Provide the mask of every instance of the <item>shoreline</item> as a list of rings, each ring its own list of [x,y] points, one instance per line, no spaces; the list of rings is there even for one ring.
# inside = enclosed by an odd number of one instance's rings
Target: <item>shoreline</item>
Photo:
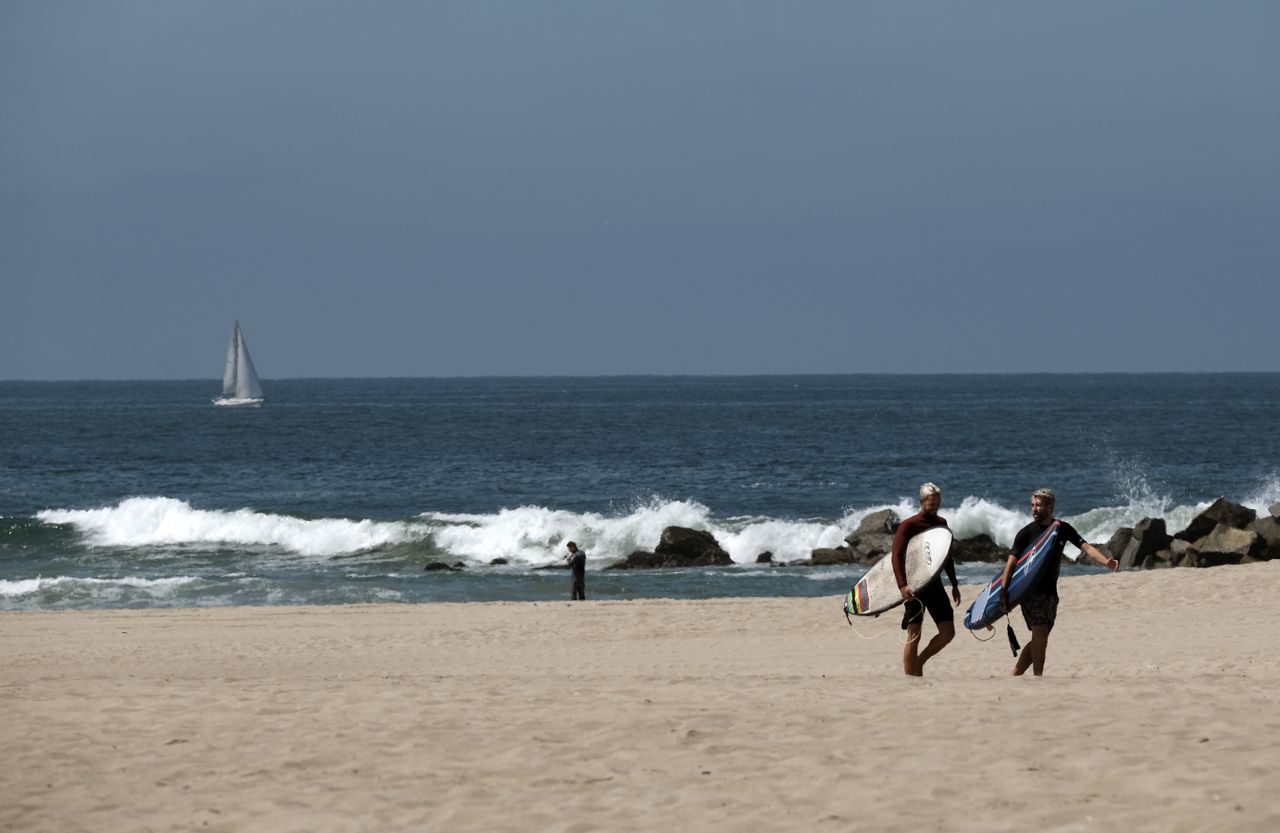
[[[589,829],[814,830],[921,824],[952,830],[1077,829],[1257,830],[1280,824],[1280,800],[1267,785],[1280,739],[1280,721],[1266,707],[1280,678],[1280,564],[1063,577],[1061,609],[1043,679],[1008,679],[1013,660],[1000,627],[985,645],[963,630],[917,680],[902,676],[897,611],[847,626],[834,597],[669,599],[26,611],[0,612],[5,657],[3,741],[9,764],[0,771],[0,828],[33,831],[180,829],[237,830],[585,830]],[[962,585],[963,609],[979,588]]]

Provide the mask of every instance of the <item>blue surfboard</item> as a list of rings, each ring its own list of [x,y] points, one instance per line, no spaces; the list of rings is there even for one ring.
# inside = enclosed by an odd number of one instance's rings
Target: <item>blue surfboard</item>
[[[1043,568],[1048,562],[1048,555],[1057,539],[1060,522],[1055,520],[1019,557],[1011,574],[1008,591],[1009,610],[1015,608],[1035,583]],[[1000,608],[1000,589],[1003,569],[981,592],[966,612],[964,619],[965,627],[972,630],[988,626],[1004,615]]]

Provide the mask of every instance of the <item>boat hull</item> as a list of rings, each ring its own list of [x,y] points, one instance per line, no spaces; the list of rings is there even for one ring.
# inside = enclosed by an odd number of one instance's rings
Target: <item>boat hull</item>
[[[266,402],[265,398],[221,398],[212,400],[215,406],[226,407],[260,407]]]

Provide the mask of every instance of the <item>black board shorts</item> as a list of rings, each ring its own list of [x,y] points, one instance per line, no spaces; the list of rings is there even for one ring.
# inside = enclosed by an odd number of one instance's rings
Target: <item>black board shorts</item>
[[[1034,594],[1026,596],[1022,601],[1021,605],[1024,621],[1028,628],[1042,625],[1052,629],[1056,620],[1056,614],[1059,601],[1057,595]]]
[[[910,624],[923,623],[923,612],[927,609],[935,624],[954,623],[954,613],[945,589],[940,578],[936,578],[915,594],[915,600],[904,603],[904,613],[901,627],[905,630]]]

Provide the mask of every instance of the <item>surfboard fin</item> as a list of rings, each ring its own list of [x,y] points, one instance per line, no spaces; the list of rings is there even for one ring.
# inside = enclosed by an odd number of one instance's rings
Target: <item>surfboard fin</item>
[[[1013,655],[1016,659],[1021,647],[1011,624],[1006,623],[1007,633],[1008,638]]]

